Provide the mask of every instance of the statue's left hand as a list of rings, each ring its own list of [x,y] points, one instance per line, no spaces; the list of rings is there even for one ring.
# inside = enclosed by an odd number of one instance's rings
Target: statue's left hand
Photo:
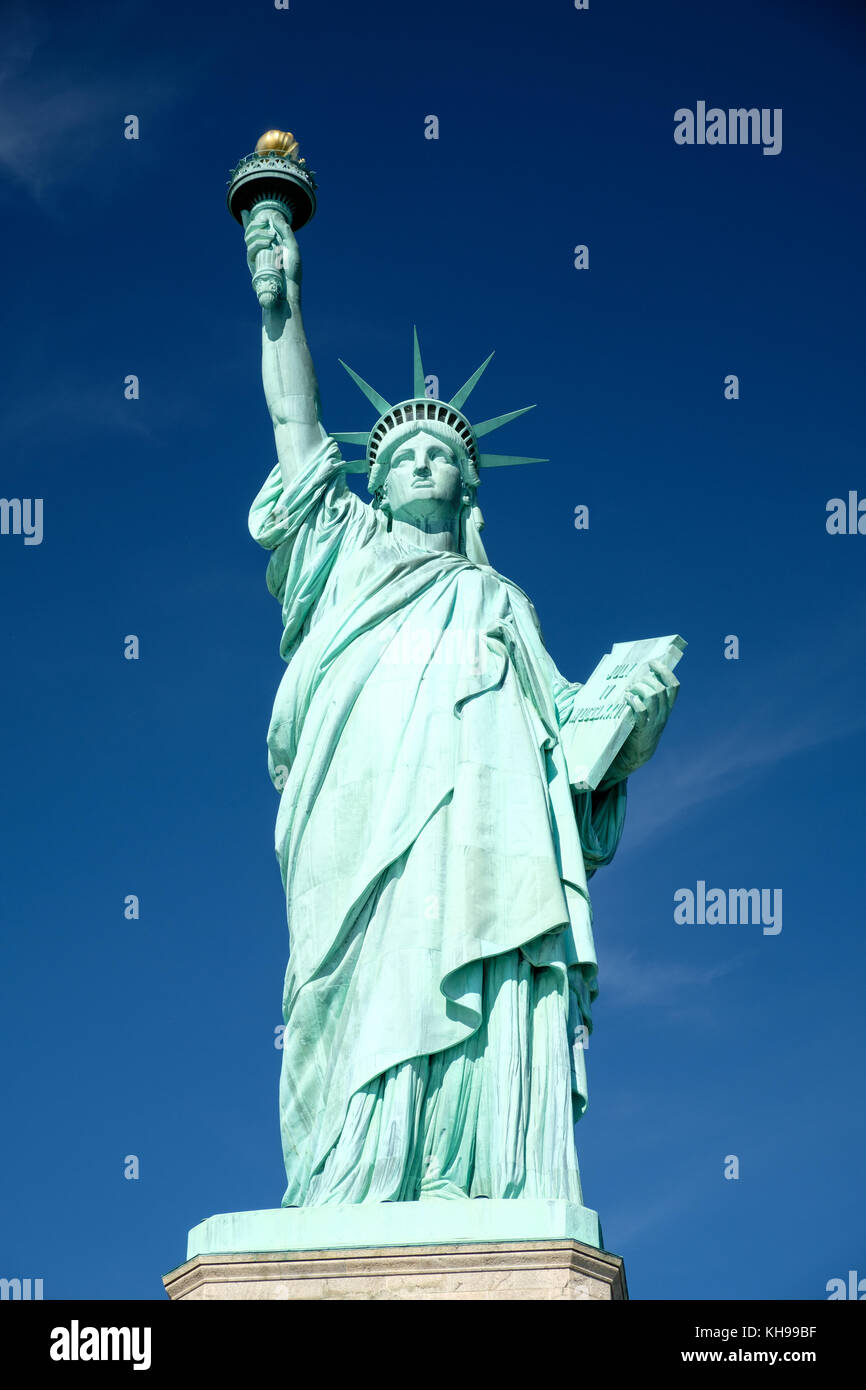
[[[650,667],[654,675],[636,684],[625,696],[635,715],[635,725],[615,760],[618,772],[623,777],[643,765],[654,753],[678,694],[679,682],[668,667],[657,661],[650,661]]]

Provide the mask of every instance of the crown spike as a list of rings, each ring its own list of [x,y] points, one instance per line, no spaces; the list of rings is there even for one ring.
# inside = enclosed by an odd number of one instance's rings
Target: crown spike
[[[479,438],[499,428],[536,407],[532,405],[486,420],[472,427],[474,435]]]
[[[426,391],[425,373],[423,366],[418,336],[417,327],[413,327],[414,344],[413,353],[413,387],[415,399],[425,397]]]
[[[330,437],[338,442],[362,446],[366,448],[369,439],[370,431],[351,431],[347,432],[332,432]]]
[[[380,416],[386,413],[391,409],[391,404],[378,393],[345,363],[342,359],[337,359],[363,393],[379,412]]]
[[[500,467],[548,462],[547,458],[540,458],[480,453],[479,458],[479,466],[483,468]]]
[[[488,357],[448,403],[448,404],[457,409],[461,409],[463,405],[468,398],[478,381],[492,359],[494,353],[492,352]]]

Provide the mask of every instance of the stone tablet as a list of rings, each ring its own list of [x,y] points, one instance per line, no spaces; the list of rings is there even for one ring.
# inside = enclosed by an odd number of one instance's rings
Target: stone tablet
[[[673,670],[688,644],[678,634],[659,638],[615,643],[577,694],[570,717],[562,735],[571,786],[577,791],[593,791],[598,788],[634,725],[634,714],[623,696],[637,683],[652,675],[648,662],[656,660]]]

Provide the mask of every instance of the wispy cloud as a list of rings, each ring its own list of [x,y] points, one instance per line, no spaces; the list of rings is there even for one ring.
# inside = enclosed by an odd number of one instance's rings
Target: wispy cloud
[[[600,980],[603,988],[605,1003],[626,1008],[652,1006],[654,1010],[665,1009],[680,1012],[691,1012],[705,989],[717,980],[739,968],[740,958],[729,958],[722,962],[706,967],[693,966],[679,962],[661,962],[654,956],[641,956],[636,950],[622,950],[607,944],[604,950]]]
[[[646,772],[654,779],[664,776],[665,797],[634,798],[623,850],[633,849],[704,803],[724,797],[767,769],[811,750],[866,730],[866,702],[862,700],[861,683],[863,638],[866,633],[866,613],[861,609],[838,624],[837,629],[813,634],[804,630],[784,651],[768,652],[748,684],[744,680],[734,706],[721,707],[717,698],[706,699],[706,738],[690,748],[679,745],[670,757],[673,735],[666,733],[668,745]],[[686,661],[680,675],[685,690],[689,679]],[[678,716],[676,708],[672,717],[672,729]]]
[[[29,448],[34,444],[34,421],[38,421],[39,448],[55,432],[70,436],[80,432],[90,438],[108,435],[132,435],[145,438],[154,438],[154,431],[136,405],[123,399],[122,378],[108,388],[71,372],[66,381],[48,391],[43,388],[19,396],[3,414],[3,433],[8,465],[11,450],[25,440]]]
[[[685,1212],[706,1199],[705,1184],[694,1183],[690,1184],[672,1178],[669,1187],[661,1193],[633,1198],[607,1209],[604,1224],[606,1240],[621,1249],[629,1247],[646,1234],[661,1227],[670,1230],[675,1218],[681,1218]]]
[[[50,212],[52,192],[77,178],[93,159],[104,154],[110,133],[117,142],[123,139],[122,121],[133,98],[139,105],[156,97],[162,110],[184,86],[176,55],[161,63],[158,78],[136,59],[134,43],[125,47],[131,57],[124,71],[107,71],[97,60],[104,44],[124,50],[117,33],[129,27],[136,14],[106,7],[89,15],[86,26],[75,16],[38,17],[21,8],[5,12],[0,23],[0,171]],[[91,33],[100,34],[100,49],[92,53]]]

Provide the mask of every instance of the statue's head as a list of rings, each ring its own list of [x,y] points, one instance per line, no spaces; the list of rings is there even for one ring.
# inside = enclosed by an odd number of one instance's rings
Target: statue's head
[[[474,507],[479,479],[474,441],[468,421],[457,412],[436,401],[425,398],[403,403],[385,414],[372,433],[369,446],[369,487],[376,506],[388,516],[416,522],[440,518],[446,526],[465,508]]]
[[[536,462],[543,460],[479,452],[478,439],[532,409],[527,407],[472,425],[461,409],[492,358],[492,353],[448,402],[426,396],[427,384],[416,331],[414,338],[413,384],[415,396],[394,406],[344,363],[347,371],[380,415],[373,429],[332,434],[336,441],[364,447],[367,458],[346,465],[347,471],[367,471],[374,506],[389,515],[415,521],[439,515],[445,523],[459,516],[458,541],[461,550],[479,563],[488,563],[479,536],[484,523],[476,500],[481,468]]]

